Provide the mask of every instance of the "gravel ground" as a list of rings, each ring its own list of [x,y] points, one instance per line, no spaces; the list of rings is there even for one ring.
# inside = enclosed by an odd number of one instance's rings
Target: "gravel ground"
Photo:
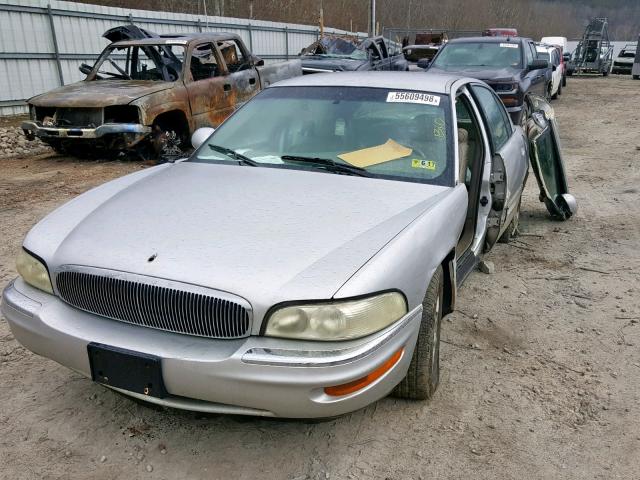
[[[363,478],[585,479],[640,478],[640,289],[640,206],[640,82],[615,76],[607,78],[571,78],[556,106],[571,187],[579,203],[579,215],[565,223],[551,221],[538,197],[532,176],[523,200],[522,236],[514,244],[499,244],[487,258],[495,264],[495,274],[472,273],[460,293],[459,309],[443,322],[442,377],[439,390],[430,404],[387,398],[360,411],[326,422],[288,421],[200,414],[143,407],[19,346],[4,320],[0,323],[0,477],[15,479],[52,478],[228,478],[321,479]],[[142,167],[135,163],[81,162],[65,157],[45,156],[0,160],[0,288],[15,276],[14,257],[28,228],[53,208],[90,187]]]

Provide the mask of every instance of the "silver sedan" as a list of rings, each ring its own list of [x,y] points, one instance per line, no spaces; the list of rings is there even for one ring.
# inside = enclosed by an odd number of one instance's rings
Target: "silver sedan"
[[[153,167],[118,179],[87,192],[50,214],[28,233],[18,260],[19,277],[4,290],[2,309],[16,338],[26,347],[119,392],[161,405],[200,411],[287,417],[328,417],[358,409],[391,393],[404,398],[428,399],[438,387],[441,317],[453,310],[459,285],[496,241],[517,235],[520,199],[531,160],[546,206],[553,215],[567,219],[576,208],[567,191],[552,110],[543,101],[533,106],[528,138],[520,127],[513,125],[499,98],[484,82],[441,75],[373,72],[304,76],[274,85],[247,103],[217,129],[194,133],[195,152],[190,158]]]

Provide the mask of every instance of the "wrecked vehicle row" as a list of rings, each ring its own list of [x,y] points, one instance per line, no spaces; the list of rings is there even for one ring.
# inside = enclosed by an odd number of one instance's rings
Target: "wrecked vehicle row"
[[[301,74],[300,62],[296,60],[267,65],[248,50],[238,35],[222,33],[158,36],[133,26],[110,29],[103,36],[113,41],[100,55],[94,66],[83,64],[79,69],[88,76],[84,80],[29,99],[30,119],[21,126],[28,137],[37,136],[58,151],[83,156],[100,151],[106,152],[133,151],[147,157],[157,157],[161,155],[179,155],[186,146],[190,135],[200,126],[218,126],[229,114],[266,86],[279,80]]]

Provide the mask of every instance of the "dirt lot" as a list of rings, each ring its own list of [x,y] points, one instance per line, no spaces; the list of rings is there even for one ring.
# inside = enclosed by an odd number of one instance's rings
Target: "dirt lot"
[[[497,246],[488,258],[496,264],[495,274],[473,273],[462,290],[458,310],[443,323],[443,376],[437,396],[429,404],[387,399],[339,419],[318,423],[207,415],[142,407],[50,361],[33,355],[16,343],[5,321],[0,322],[0,477],[15,479],[54,478],[264,478],[287,479],[367,478],[584,479],[640,478],[640,242],[640,81],[614,78],[572,78],[556,106],[571,185],[581,211],[567,223],[551,222],[537,196],[535,181],[530,180],[523,205],[522,235],[517,243]],[[52,156],[5,160],[0,163],[0,288],[15,276],[14,258],[29,227],[53,208],[94,185],[142,167],[136,164],[83,162]]]

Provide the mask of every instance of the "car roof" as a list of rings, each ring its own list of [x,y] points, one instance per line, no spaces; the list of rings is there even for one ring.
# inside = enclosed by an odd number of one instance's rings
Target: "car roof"
[[[278,82],[269,88],[300,86],[360,87],[392,89],[421,91],[433,93],[449,94],[452,82],[466,77],[456,75],[422,72],[367,71],[361,72],[319,73],[300,76]]]
[[[232,39],[239,39],[238,35],[231,33],[188,33],[184,34],[178,34],[162,35],[155,37],[140,39],[124,40],[112,43],[111,46],[138,45],[173,45],[177,44],[184,45],[196,41],[218,41]]]
[[[519,43],[522,41],[526,41],[531,39],[525,37],[511,36],[483,36],[481,37],[463,37],[449,40],[448,44],[463,43],[495,43],[508,42]]]

